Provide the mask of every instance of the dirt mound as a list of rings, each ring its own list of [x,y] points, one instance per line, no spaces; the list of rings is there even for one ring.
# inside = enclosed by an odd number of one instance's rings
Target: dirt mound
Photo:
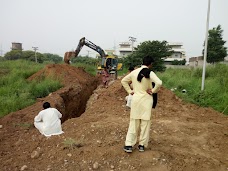
[[[43,69],[28,78],[28,80],[38,79],[42,79],[45,77],[54,77],[55,79],[59,79],[65,85],[63,86],[68,86],[74,84],[87,84],[89,79],[93,78],[94,77],[85,72],[84,68],[77,68],[69,65],[61,64],[49,64]]]
[[[153,115],[149,146],[142,154],[135,149],[132,154],[128,154],[123,151],[123,147],[129,121],[129,111],[125,106],[125,96],[127,95],[120,83],[120,79],[115,80],[107,89],[103,88],[97,87],[98,79],[89,75],[82,69],[66,65],[51,65],[33,75],[30,79],[40,78],[42,76],[52,75],[61,76],[64,86],[63,88],[44,98],[38,100],[37,103],[25,109],[12,113],[5,117],[0,119],[0,124],[4,126],[0,130],[0,146],[1,150],[0,159],[1,164],[0,170],[64,170],[68,171],[83,170],[156,170],[163,171],[190,170],[225,171],[228,167],[228,118],[210,108],[202,108],[195,105],[186,103],[177,97],[169,90],[162,88],[158,95],[158,107]],[[63,113],[65,117],[63,125],[64,134],[47,138],[43,136],[31,125],[35,116],[41,109],[42,102],[48,100]],[[83,104],[84,111],[80,114],[80,104],[84,103],[88,100],[87,105]]]

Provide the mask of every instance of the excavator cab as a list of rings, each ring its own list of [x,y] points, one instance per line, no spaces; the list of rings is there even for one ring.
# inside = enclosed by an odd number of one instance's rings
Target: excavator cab
[[[104,67],[108,69],[112,69],[111,70],[118,68],[117,67],[118,62],[117,59],[111,56],[107,56],[106,58],[102,58],[102,67]]]
[[[102,59],[101,66],[98,66],[98,71],[102,69],[103,68],[107,68],[107,69],[111,75],[114,75],[114,78],[117,79],[117,71],[122,69],[122,63],[118,63],[118,59],[117,56],[111,56],[109,55],[103,58]]]

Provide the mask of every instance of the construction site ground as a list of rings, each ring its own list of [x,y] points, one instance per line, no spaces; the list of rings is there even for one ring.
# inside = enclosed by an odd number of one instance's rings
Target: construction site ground
[[[139,152],[135,146],[132,154],[129,154],[123,151],[124,142],[128,127],[130,110],[126,106],[125,96],[127,95],[120,82],[121,77],[114,81],[111,81],[108,88],[103,88],[99,86],[100,82],[99,77],[92,76],[85,72],[83,68],[76,68],[72,66],[64,64],[52,64],[47,66],[42,70],[31,76],[28,80],[41,79],[46,76],[53,74],[62,81],[64,87],[44,98],[37,99],[35,104],[24,109],[11,113],[0,119],[0,171],[16,171],[20,170],[37,171],[78,171],[82,170],[121,171],[135,170],[142,171],[228,171],[228,117],[210,108],[205,108],[192,104],[184,102],[171,91],[163,87],[160,90],[158,94],[158,104],[155,111],[152,114],[152,119],[149,145],[145,152]],[[63,134],[56,136],[52,136],[48,138],[40,134],[38,130],[33,126],[33,120],[40,110],[42,110],[42,103],[48,100],[54,108],[55,107],[63,114],[62,123]]]

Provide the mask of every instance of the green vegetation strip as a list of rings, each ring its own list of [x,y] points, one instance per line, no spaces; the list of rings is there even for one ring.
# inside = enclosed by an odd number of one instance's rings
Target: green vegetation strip
[[[216,110],[228,116],[228,76],[228,65],[222,64],[217,64],[212,66],[208,66],[206,69],[205,90],[201,92],[202,74],[202,69],[197,68],[197,69],[191,68],[193,69],[166,69],[166,71],[162,73],[158,73],[158,75],[162,80],[165,87],[169,89],[173,89],[175,94],[186,101],[205,107],[211,107]],[[182,93],[183,88],[188,91],[186,93]]]
[[[24,108],[31,105],[35,103],[37,97],[38,98],[45,97],[50,93],[57,90],[62,86],[59,81],[49,77],[42,80],[36,81],[37,80],[31,81],[27,81],[27,78],[41,69],[46,65],[24,60],[15,60],[13,61],[2,61],[0,64],[0,118],[7,114]]]

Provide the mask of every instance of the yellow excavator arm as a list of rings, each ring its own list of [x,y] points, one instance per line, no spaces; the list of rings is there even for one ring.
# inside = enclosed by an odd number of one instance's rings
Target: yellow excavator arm
[[[117,78],[117,70],[123,69],[122,68],[122,63],[118,63],[118,61],[117,56],[110,56],[105,54],[104,50],[90,41],[84,38],[81,38],[77,47],[75,51],[66,52],[64,56],[64,61],[66,64],[70,64],[70,59],[73,57],[77,57],[83,46],[85,45],[90,48],[94,50],[100,54],[101,58],[101,65],[98,65],[97,70],[101,70],[105,68],[107,68],[109,72],[109,73],[113,74],[113,73],[115,74],[115,78]]]

